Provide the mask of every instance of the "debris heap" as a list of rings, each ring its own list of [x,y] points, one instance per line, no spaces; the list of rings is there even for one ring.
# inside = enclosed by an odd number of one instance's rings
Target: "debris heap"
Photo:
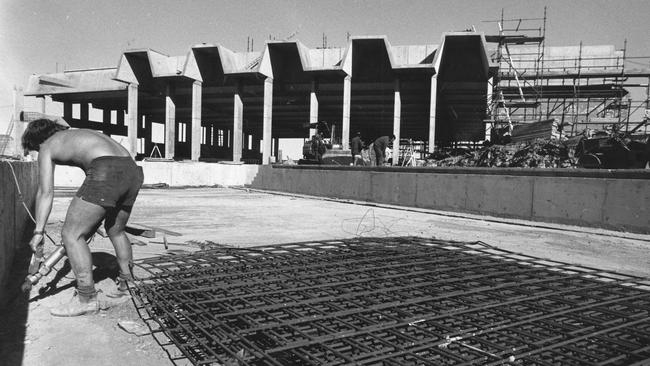
[[[533,141],[514,144],[486,146],[477,150],[461,149],[443,149],[435,153],[425,162],[425,166],[444,167],[519,167],[542,168],[571,168],[576,167],[576,160],[567,145],[563,142],[552,139],[538,139]]]

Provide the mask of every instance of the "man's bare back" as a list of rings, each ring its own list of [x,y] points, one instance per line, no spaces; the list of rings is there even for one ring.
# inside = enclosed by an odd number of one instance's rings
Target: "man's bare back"
[[[119,268],[118,283],[113,298],[125,299],[129,296],[127,282],[133,279],[131,272],[132,260],[132,251],[130,242],[124,230],[144,178],[142,169],[138,167],[128,151],[117,142],[102,133],[85,129],[70,130],[67,125],[48,119],[41,119],[30,122],[22,137],[23,148],[27,151],[38,151],[39,185],[36,197],[35,229],[29,245],[36,253],[42,245],[46,224],[53,204],[54,167],[59,164],[79,167],[85,171],[87,177],[70,203],[61,234],[62,241],[77,282],[77,292],[70,301],[50,310],[53,316],[76,316],[96,313],[99,309],[99,295],[95,288],[92,270],[92,256],[87,242],[103,220],[105,229],[114,247]]]
[[[73,129],[57,132],[41,145],[40,153],[45,153],[49,155],[50,159],[57,164],[75,166],[82,168],[85,172],[89,167],[91,162],[98,157],[107,156],[129,157],[130,153],[121,145],[108,136],[96,131],[81,129]]]

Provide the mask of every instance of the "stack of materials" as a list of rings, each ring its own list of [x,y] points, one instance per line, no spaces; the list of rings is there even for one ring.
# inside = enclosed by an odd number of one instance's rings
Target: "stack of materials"
[[[521,124],[514,126],[511,135],[511,142],[516,142],[531,141],[537,139],[553,139],[551,138],[560,139],[560,131],[559,124],[553,119],[549,119],[536,122]]]

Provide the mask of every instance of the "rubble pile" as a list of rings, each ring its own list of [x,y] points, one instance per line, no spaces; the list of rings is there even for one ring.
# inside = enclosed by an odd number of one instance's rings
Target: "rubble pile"
[[[552,139],[538,139],[531,142],[503,145],[486,146],[478,150],[460,149],[443,149],[435,153],[426,161],[425,166],[446,167],[519,167],[542,168],[571,168],[576,167],[576,160],[570,153],[570,149],[565,143]]]

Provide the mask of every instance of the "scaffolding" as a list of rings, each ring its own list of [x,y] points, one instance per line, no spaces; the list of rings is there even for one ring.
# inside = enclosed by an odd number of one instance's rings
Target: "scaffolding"
[[[494,45],[491,51],[491,60],[498,68],[491,82],[491,93],[488,97],[488,118],[485,122],[492,134],[511,135],[515,126],[553,120],[555,129],[562,136],[588,135],[593,131],[601,130],[642,134],[648,134],[648,120],[650,109],[650,57],[630,57],[627,53],[627,41],[620,51],[611,46],[585,46],[581,43],[572,47],[546,47],[547,11],[545,7],[542,18],[521,18],[505,19],[503,9],[500,19],[484,23],[496,23],[499,34],[486,36],[486,41]]]

